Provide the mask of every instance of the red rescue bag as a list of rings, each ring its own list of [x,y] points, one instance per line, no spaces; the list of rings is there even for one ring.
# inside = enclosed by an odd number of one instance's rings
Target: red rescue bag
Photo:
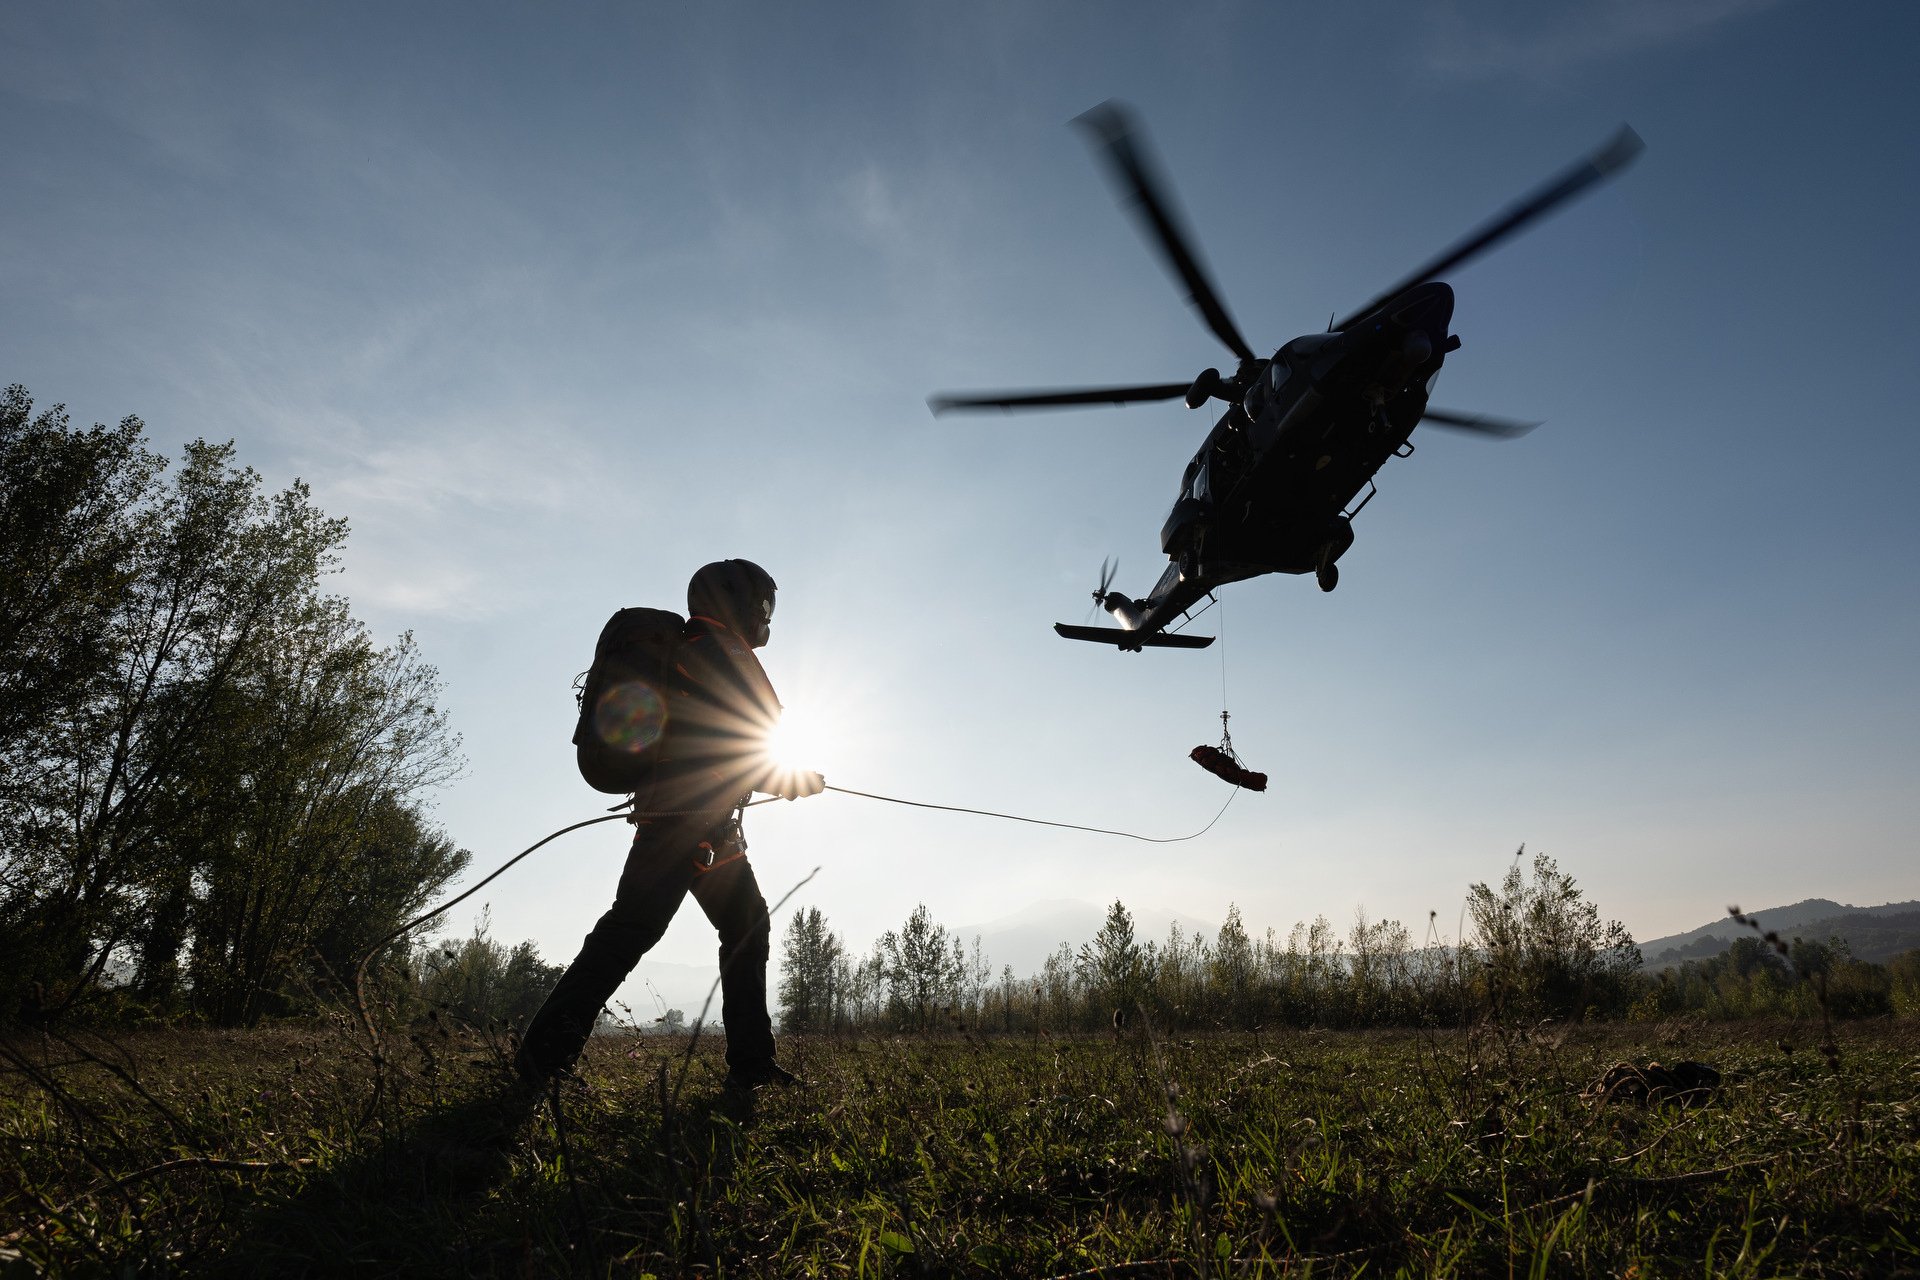
[[[1237,786],[1251,791],[1264,792],[1267,786],[1267,774],[1250,771],[1240,766],[1233,758],[1214,746],[1202,745],[1194,748],[1190,754],[1191,758],[1209,772]]]

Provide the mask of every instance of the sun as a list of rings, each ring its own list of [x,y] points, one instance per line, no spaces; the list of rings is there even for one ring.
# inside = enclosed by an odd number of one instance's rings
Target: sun
[[[783,710],[780,720],[767,732],[764,745],[768,759],[778,768],[795,771],[824,769],[825,758],[831,746],[831,734],[822,717],[813,714],[803,707],[788,706]]]

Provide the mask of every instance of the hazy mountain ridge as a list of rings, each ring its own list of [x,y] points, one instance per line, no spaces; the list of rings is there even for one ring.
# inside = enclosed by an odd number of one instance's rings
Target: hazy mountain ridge
[[[1801,937],[1818,941],[1837,936],[1846,940],[1856,959],[1879,962],[1907,950],[1920,948],[1920,899],[1861,908],[1827,899],[1813,898],[1789,905],[1746,913],[1764,929],[1788,938]],[[1687,932],[1640,942],[1646,968],[1656,970],[1720,954],[1738,937],[1751,931],[1728,916]]]

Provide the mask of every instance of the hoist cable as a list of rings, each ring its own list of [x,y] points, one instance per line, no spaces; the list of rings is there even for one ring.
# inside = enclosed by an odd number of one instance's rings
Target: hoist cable
[[[1228,699],[1227,671],[1224,616],[1224,608],[1222,608],[1218,626],[1220,646],[1219,650],[1222,697],[1222,709],[1220,716],[1222,724],[1223,735],[1220,751],[1244,769],[1244,764],[1233,747],[1229,728],[1230,714]]]

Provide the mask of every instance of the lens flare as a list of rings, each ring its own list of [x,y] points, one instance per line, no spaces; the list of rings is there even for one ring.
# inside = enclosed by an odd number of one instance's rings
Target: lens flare
[[[667,711],[664,700],[645,681],[633,680],[612,685],[599,699],[595,708],[595,726],[602,741],[613,747],[638,754],[658,741],[666,727]]]

